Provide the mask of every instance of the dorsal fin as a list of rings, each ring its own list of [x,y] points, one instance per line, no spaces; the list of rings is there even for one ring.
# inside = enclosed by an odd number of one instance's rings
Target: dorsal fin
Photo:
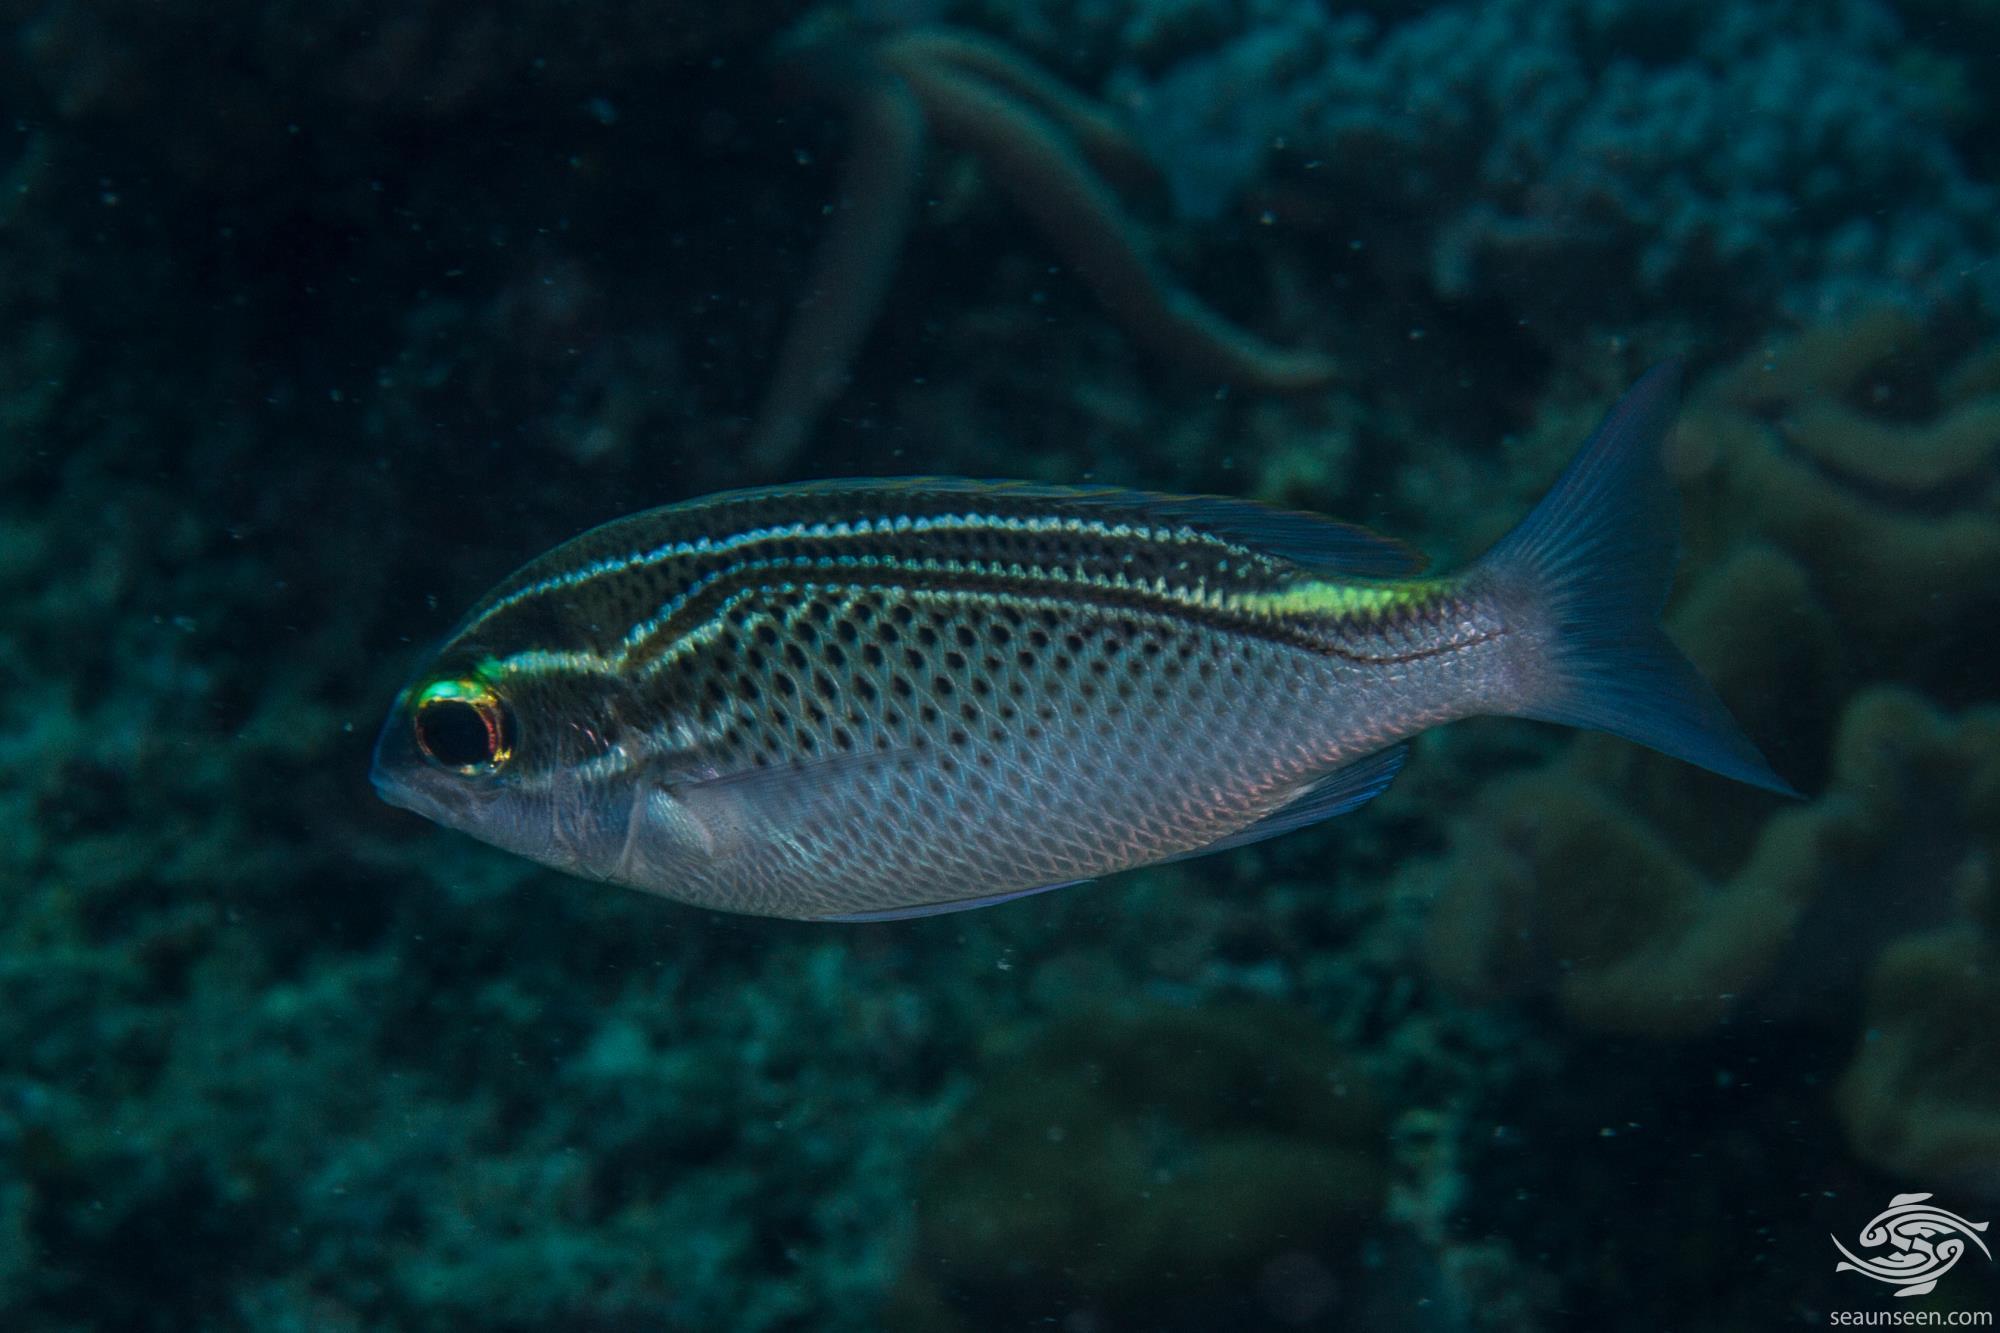
[[[1276,509],[1251,501],[1226,497],[1170,494],[1115,487],[1077,487],[931,476],[887,478],[835,478],[726,492],[668,507],[675,510],[703,509],[729,503],[797,496],[848,496],[876,491],[891,496],[905,491],[966,497],[968,503],[981,497],[1044,504],[1054,508],[1112,511],[1136,521],[1197,529],[1220,539],[1322,575],[1373,578],[1409,577],[1422,572],[1427,560],[1406,544],[1363,527],[1302,511]]]
[[[1344,523],[1308,512],[1270,508],[1251,501],[1218,497],[1167,497],[1130,493],[1146,510],[1166,520],[1184,523],[1263,553],[1325,574],[1385,578],[1409,577],[1421,572],[1427,560],[1406,544],[1358,525]]]
[[[1427,563],[1424,556],[1402,542],[1357,525],[1340,522],[1310,512],[1272,508],[1253,501],[1218,496],[1165,494],[1115,487],[1069,487],[1010,481],[981,481],[954,478],[910,477],[887,482],[892,487],[1036,500],[1053,504],[1129,511],[1135,517],[1165,525],[1193,527],[1227,541],[1322,574],[1380,578],[1410,577],[1421,572]],[[885,484],[843,480],[806,485],[836,489]]]

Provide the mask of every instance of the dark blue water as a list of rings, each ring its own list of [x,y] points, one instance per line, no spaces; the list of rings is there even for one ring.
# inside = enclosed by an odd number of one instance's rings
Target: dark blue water
[[[2000,1306],[2000,963],[2000,191],[2000,12],[1978,0],[1506,0],[1433,6],[1272,0],[1045,0],[682,7],[56,0],[0,6],[0,1206],[0,1328],[30,1330],[674,1330],[1761,1329]],[[1515,522],[1625,385],[1669,357],[1689,367],[1672,463],[1686,522],[1670,631],[1803,800],[1783,801],[1617,742],[1519,721],[1474,721],[1427,735],[1390,793],[1358,813],[1274,842],[980,912],[889,926],[823,926],[726,917],[544,871],[376,801],[368,746],[399,685],[475,596],[524,559],[615,514],[734,486],[835,475],[941,473],[1233,494],[1368,523],[1456,564]]]

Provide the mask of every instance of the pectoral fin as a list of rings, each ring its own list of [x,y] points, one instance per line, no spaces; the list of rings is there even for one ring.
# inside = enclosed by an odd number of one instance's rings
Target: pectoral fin
[[[1408,757],[1408,744],[1399,744],[1332,771],[1305,786],[1295,797],[1268,815],[1216,841],[1172,859],[1185,859],[1260,842],[1351,811],[1374,799],[1389,787]]]
[[[919,761],[911,751],[895,750],[848,754],[694,779],[678,779],[660,784],[659,794],[674,806],[709,857],[725,858],[748,846],[791,841],[831,809],[866,804],[872,791]]]

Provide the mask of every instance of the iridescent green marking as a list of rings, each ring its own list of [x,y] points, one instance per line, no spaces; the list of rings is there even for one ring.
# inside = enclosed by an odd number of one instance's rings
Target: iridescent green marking
[[[460,703],[475,704],[483,701],[489,697],[489,693],[479,682],[448,678],[435,681],[421,690],[414,701],[414,707],[419,710],[439,703]]]
[[[533,649],[513,654],[505,658],[487,658],[476,671],[484,679],[497,681],[509,678],[530,677],[568,673],[592,675],[608,674],[619,670],[620,661],[587,651],[556,651]]]
[[[1229,608],[1253,616],[1286,617],[1321,617],[1339,622],[1379,623],[1396,614],[1414,614],[1433,608],[1453,586],[1448,580],[1432,580],[1386,582],[1340,582],[1305,580],[1275,591],[1237,593],[1228,597]]]
[[[492,773],[509,764],[514,754],[515,723],[511,707],[482,680],[446,677],[435,680],[421,689],[410,706],[414,739],[420,750],[435,764],[465,776]]]

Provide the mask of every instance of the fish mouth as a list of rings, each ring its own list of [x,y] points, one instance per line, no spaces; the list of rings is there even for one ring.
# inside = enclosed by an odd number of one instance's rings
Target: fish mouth
[[[400,697],[379,730],[371,755],[369,779],[380,797],[390,804],[408,808],[405,785],[395,773],[403,756],[392,752],[400,748],[413,750],[414,746],[407,738],[395,735],[403,730],[399,725],[403,713]]]
[[[369,778],[381,800],[447,826],[460,826],[471,812],[470,794],[431,770],[417,750],[412,730],[407,722],[401,696],[379,732],[371,760]]]

